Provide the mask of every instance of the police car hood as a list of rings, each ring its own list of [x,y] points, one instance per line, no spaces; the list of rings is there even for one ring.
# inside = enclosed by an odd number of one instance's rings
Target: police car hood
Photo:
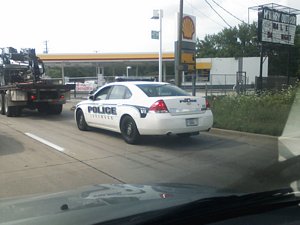
[[[53,225],[58,224],[92,224],[124,217],[150,211],[162,209],[190,202],[199,199],[220,196],[224,196],[225,193],[220,192],[213,188],[193,185],[173,184],[145,185],[117,184],[103,184],[84,187],[74,190],[57,193],[38,196],[32,196],[20,198],[0,199],[0,224],[49,224]]]
[[[88,99],[89,100],[83,100],[77,103],[76,106],[77,108],[77,106],[91,103],[92,101]]]

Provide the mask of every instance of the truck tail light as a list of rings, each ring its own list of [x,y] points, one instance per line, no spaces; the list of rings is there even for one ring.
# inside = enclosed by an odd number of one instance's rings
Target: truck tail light
[[[31,95],[30,97],[31,101],[35,101],[37,98],[37,96],[35,95]]]
[[[152,111],[156,113],[167,113],[169,112],[165,103],[163,100],[159,100],[157,101],[151,105],[150,109],[148,110],[151,111]]]

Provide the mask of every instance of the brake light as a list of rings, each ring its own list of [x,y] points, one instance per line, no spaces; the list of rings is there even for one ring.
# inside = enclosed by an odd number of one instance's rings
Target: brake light
[[[208,100],[209,99],[205,99],[206,107],[208,110],[210,108],[210,104]]]
[[[166,105],[164,101],[163,100],[159,100],[157,101],[151,105],[150,109],[148,110],[151,111],[152,111],[156,113],[168,113],[168,110]]]
[[[37,99],[37,96],[35,95],[31,95],[30,98],[33,102],[34,101]]]
[[[61,94],[60,99],[64,99],[64,95],[62,95]]]

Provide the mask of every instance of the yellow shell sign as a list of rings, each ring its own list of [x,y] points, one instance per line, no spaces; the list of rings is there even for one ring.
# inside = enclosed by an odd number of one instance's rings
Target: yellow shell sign
[[[187,15],[183,17],[182,22],[182,31],[183,39],[187,40],[188,41],[195,41],[195,31],[196,33],[195,26],[195,19],[188,15]]]

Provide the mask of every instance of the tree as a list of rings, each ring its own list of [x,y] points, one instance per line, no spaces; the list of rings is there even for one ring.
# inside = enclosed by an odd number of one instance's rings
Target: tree
[[[257,40],[257,27],[256,22],[250,25],[244,23],[237,26],[239,27],[227,28],[223,29],[222,31],[216,34],[212,35],[206,35],[204,40],[197,39],[196,46],[196,56],[199,57],[250,57],[259,56],[260,52],[259,48],[259,44]]]
[[[206,35],[203,40],[197,39],[196,46],[196,55],[198,58],[229,57],[259,57],[261,45],[258,40],[257,36],[257,23],[253,23],[250,25],[243,23],[236,27],[223,29],[221,32],[211,35]],[[265,55],[269,57],[268,75],[287,75],[288,72],[292,76],[300,76],[300,26],[297,26],[294,46],[280,45],[268,44],[264,44],[265,48],[264,56]]]

